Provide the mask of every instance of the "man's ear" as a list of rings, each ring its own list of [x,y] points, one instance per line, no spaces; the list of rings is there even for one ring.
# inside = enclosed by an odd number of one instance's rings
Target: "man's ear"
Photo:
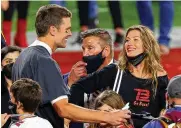
[[[110,47],[109,46],[105,46],[102,54],[103,57],[108,57],[111,51],[110,52]]]
[[[169,101],[169,96],[167,92],[165,95],[166,101]]]
[[[50,35],[55,36],[56,32],[57,32],[57,28],[54,26],[50,26],[49,31]]]

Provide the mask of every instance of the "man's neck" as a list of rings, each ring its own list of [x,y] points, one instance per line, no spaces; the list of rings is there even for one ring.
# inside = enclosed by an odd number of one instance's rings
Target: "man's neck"
[[[46,43],[52,50],[53,53],[56,49],[57,49],[54,43],[54,42],[50,37],[46,36],[44,37],[38,37],[37,39],[42,42]]]
[[[109,65],[110,61],[111,63],[112,58],[105,58],[104,62],[103,63],[98,69],[97,71],[101,70],[103,68],[108,65]]]
[[[181,98],[173,98],[173,100],[175,104],[176,105],[177,105],[181,106]]]

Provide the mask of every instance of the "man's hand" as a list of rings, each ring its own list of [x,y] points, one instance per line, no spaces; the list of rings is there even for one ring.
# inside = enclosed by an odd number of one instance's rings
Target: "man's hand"
[[[69,128],[69,123],[70,125],[71,120],[64,118],[64,128]]]
[[[6,113],[2,114],[1,115],[1,127],[4,125],[10,116],[11,115],[9,115]]]
[[[68,77],[68,84],[70,88],[71,86],[71,85],[77,81],[82,77],[86,76],[87,74],[86,65],[88,64],[82,61],[80,61],[76,63],[72,68],[70,72],[70,75]]]
[[[121,123],[126,123],[127,122],[126,118],[127,119],[131,118],[131,112],[128,110],[115,110],[110,112],[108,113],[110,113],[109,118],[108,124],[116,126],[123,124]]]
[[[5,11],[9,8],[9,1],[8,0],[5,0],[1,1],[1,8],[4,12]]]

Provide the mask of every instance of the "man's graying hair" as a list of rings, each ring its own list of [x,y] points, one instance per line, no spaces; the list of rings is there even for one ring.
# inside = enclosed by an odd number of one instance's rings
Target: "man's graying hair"
[[[113,48],[112,39],[109,33],[109,32],[104,29],[98,28],[94,28],[96,29],[90,29],[86,31],[82,32],[81,32],[80,36],[81,40],[82,43],[83,39],[85,39],[87,37],[93,36],[98,37],[106,43],[107,44],[104,44],[104,46],[101,45],[101,47],[104,47],[106,45],[109,45],[110,47],[111,53],[113,57]]]

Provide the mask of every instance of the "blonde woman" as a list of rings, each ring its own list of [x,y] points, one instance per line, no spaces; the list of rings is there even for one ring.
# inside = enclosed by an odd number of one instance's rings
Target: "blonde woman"
[[[118,62],[118,65],[112,64],[106,67],[100,71],[92,74],[87,77],[83,78],[76,83],[71,87],[71,96],[69,97],[69,101],[75,104],[81,105],[80,97],[82,97],[84,92],[89,94],[97,90],[103,90],[108,87],[118,92],[123,98],[125,102],[129,102],[132,112],[139,114],[144,112],[148,112],[154,117],[158,117],[160,112],[165,106],[165,96],[166,88],[168,83],[168,79],[166,71],[164,70],[160,62],[160,51],[159,46],[153,33],[150,29],[144,26],[140,25],[136,25],[129,28],[126,33],[124,42],[123,46],[123,50]],[[133,119],[134,124],[136,128],[139,128],[148,122],[141,119]]]

